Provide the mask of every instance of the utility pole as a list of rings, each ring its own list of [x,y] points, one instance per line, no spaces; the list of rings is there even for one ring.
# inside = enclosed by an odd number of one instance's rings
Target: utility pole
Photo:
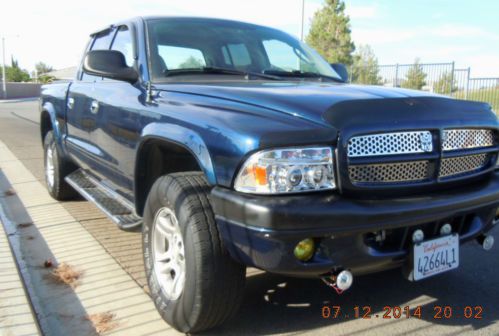
[[[305,0],[302,0],[301,20],[301,40],[303,43],[304,39],[304,35],[305,13]]]
[[[2,84],[3,98],[5,99],[7,98],[6,83],[6,78],[5,59],[5,37],[2,37],[2,52],[3,56],[2,71]]]

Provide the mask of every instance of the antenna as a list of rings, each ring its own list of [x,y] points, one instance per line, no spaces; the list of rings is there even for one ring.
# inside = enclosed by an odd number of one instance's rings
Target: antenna
[[[150,81],[149,80],[146,84],[146,91],[147,89],[146,96],[146,102],[148,103],[152,103],[153,101],[152,86]]]

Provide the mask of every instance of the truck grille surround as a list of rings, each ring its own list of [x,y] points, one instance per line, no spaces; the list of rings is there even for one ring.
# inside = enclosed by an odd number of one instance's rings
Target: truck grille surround
[[[432,131],[428,130],[384,133],[355,136],[349,139],[347,147],[348,175],[352,184],[356,186],[378,186],[394,184],[413,184],[444,181],[478,175],[494,165],[499,151],[496,131],[491,129],[447,129],[442,131],[438,130]]]

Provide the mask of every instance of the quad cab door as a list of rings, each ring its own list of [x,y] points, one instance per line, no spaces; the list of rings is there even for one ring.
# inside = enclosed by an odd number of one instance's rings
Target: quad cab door
[[[110,188],[129,198],[133,187],[134,155],[134,149],[140,134],[140,124],[139,115],[140,107],[138,97],[141,93],[140,87],[129,83],[90,75],[81,71],[79,78],[71,87],[68,97],[68,131],[67,144],[73,158],[80,166],[99,179]],[[90,46],[87,50],[117,50],[123,53],[129,66],[134,66],[134,42],[131,32],[126,25],[107,29],[93,36]]]
[[[67,130],[66,145],[71,156],[83,169],[93,168],[96,158],[101,154],[92,142],[90,138],[91,133],[94,132],[97,126],[97,120],[96,116],[98,109],[94,101],[93,97],[95,90],[95,83],[103,81],[102,77],[93,76],[83,72],[80,65],[76,80],[71,85],[68,93],[67,102],[67,115],[66,113],[68,132]],[[107,30],[91,37],[91,39],[85,51],[84,55],[90,50],[108,49],[112,41],[113,35],[112,30]]]

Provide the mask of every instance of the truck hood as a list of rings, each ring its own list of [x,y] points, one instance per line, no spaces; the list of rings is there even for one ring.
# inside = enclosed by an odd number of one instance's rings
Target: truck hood
[[[485,123],[497,125],[497,120],[487,104],[458,100],[421,91],[377,86],[369,86],[319,82],[264,82],[248,81],[246,82],[226,82],[199,84],[188,83],[156,85],[155,87],[161,91],[175,92],[232,101],[282,113],[292,118],[300,118],[325,125],[332,126],[338,130],[354,126],[358,128],[363,125],[375,126],[377,124],[384,129],[395,128],[408,128],[436,126],[470,122],[477,125],[481,125]],[[425,125],[415,125],[414,120],[423,121]]]
[[[270,109],[316,121],[323,121],[323,114],[332,106],[342,101],[391,98],[402,98],[428,96],[428,93],[419,91],[372,86],[351,85],[332,83],[310,82],[250,82],[229,82],[202,84],[171,84],[155,86],[160,90],[199,95],[229,100]]]

